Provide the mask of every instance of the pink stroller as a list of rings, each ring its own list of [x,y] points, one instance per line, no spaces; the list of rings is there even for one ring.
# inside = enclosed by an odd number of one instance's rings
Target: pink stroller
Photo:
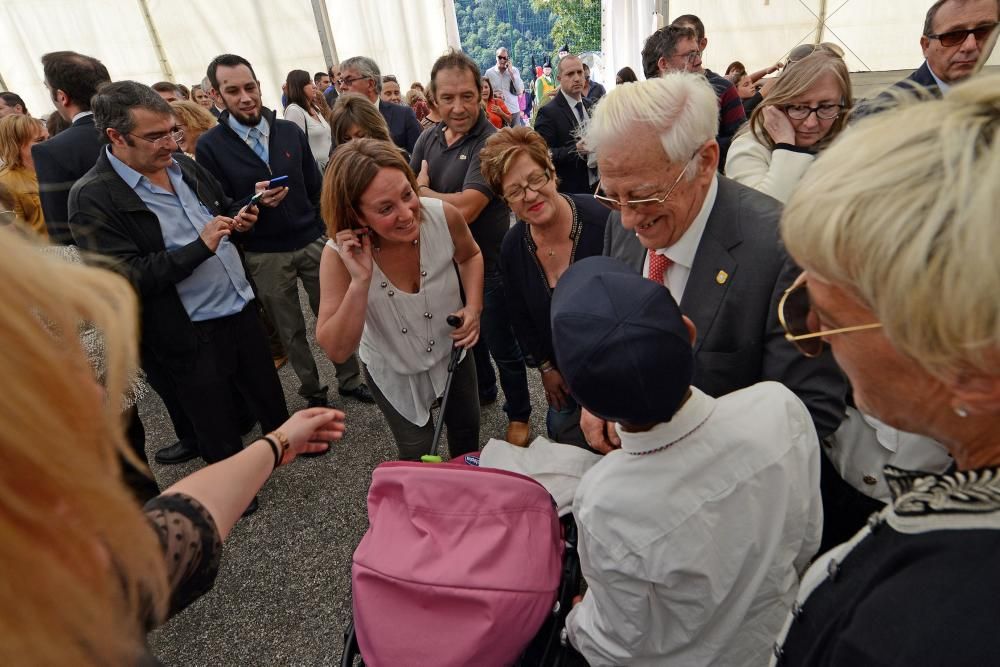
[[[391,462],[380,465],[374,472],[368,497],[369,529],[355,552],[352,566],[353,622],[347,630],[342,665],[354,665],[358,656],[370,667],[558,665],[564,652],[559,635],[580,583],[575,527],[571,516],[560,522],[550,495],[538,482],[519,474],[478,467],[475,455],[464,457],[474,465]]]

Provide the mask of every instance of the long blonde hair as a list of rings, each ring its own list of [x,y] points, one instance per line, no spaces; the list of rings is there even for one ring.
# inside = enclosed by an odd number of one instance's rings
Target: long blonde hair
[[[21,114],[12,114],[0,119],[0,163],[6,169],[17,167],[23,167],[20,151],[23,146],[33,141],[40,132],[40,122],[29,116]]]
[[[145,629],[164,616],[169,592],[159,540],[121,479],[119,455],[138,463],[125,442],[119,399],[134,369],[137,346],[137,307],[134,292],[124,279],[106,270],[71,264],[40,253],[38,246],[6,229],[0,229],[0,280],[5,315],[0,320],[0,364],[7,389],[0,405],[0,569],[3,579],[0,594],[0,664],[50,664],[97,665],[134,663],[142,650]],[[104,334],[106,345],[106,400],[94,378],[77,333],[82,322],[90,322]]]

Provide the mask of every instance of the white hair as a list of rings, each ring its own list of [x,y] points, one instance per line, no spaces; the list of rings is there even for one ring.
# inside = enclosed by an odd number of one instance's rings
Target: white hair
[[[824,151],[801,181],[783,213],[782,234],[788,250],[801,265],[860,299],[873,311],[892,344],[931,372],[943,375],[973,367],[994,372],[1000,337],[1000,266],[995,254],[1000,246],[1000,227],[997,223],[997,185],[1000,181],[1000,75],[977,76],[951,90],[943,99],[908,104],[861,120]]]
[[[590,121],[582,134],[582,138],[588,150],[597,154],[598,158],[603,150],[633,141],[637,131],[648,130],[656,133],[669,160],[678,164],[686,164],[698,148],[708,141],[714,139],[718,132],[718,98],[703,75],[673,71],[658,78],[613,88],[595,107]]]

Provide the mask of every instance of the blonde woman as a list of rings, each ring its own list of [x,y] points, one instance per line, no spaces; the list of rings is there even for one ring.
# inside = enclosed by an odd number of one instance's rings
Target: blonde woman
[[[197,142],[201,135],[218,124],[217,119],[203,106],[195,102],[185,100],[171,102],[170,105],[177,119],[177,126],[183,133],[183,138],[178,141],[178,145],[185,154],[194,159]]]
[[[11,114],[0,119],[0,180],[0,184],[5,186],[14,200],[13,212],[16,219],[44,239],[49,238],[39,196],[39,187],[31,152],[32,145],[45,140],[47,132],[38,120],[24,114]]]
[[[770,92],[754,110],[749,121],[732,142],[726,159],[725,174],[734,180],[785,202],[818,154],[836,138],[845,126],[846,118],[852,102],[850,79],[844,59],[822,48],[796,62],[781,75]]]
[[[241,453],[184,478],[140,509],[121,479],[119,455],[139,464],[125,441],[120,415],[120,398],[135,370],[138,325],[136,295],[126,280],[110,272],[67,262],[37,252],[37,247],[11,231],[0,228],[0,284],[4,285],[4,317],[0,319],[0,368],[13,388],[0,403],[0,573],[0,664],[65,665],[118,665],[155,663],[145,646],[144,633],[210,589],[219,566],[221,543],[276,466],[288,464],[299,454],[321,451],[343,434],[342,412],[321,408],[298,412],[276,431],[248,445]],[[103,386],[98,384],[76,332],[85,321],[100,330],[105,340],[106,362]]]

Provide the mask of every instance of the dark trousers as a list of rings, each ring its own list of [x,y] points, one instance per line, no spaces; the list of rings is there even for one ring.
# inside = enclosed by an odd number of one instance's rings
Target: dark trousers
[[[145,469],[139,469],[126,459],[122,458],[123,480],[141,506],[148,501],[159,494],[160,490],[156,482],[149,474],[149,463],[145,448],[145,430],[138,413],[137,407],[132,407],[125,411],[122,416],[125,422],[126,437],[132,450],[141,462],[145,463]]]
[[[473,355],[467,354],[465,358],[455,369],[445,415],[439,417],[445,421],[450,456],[455,458],[463,454],[479,450],[480,411],[475,363],[469,358]],[[399,414],[386,398],[368,372],[367,367],[362,364],[368,385],[376,404],[385,416],[396,442],[401,460],[419,460],[422,455],[429,454],[433,440],[434,426],[433,418],[429,418],[425,424],[418,426]]]
[[[490,362],[490,355],[496,363],[505,399],[503,408],[510,421],[529,421],[531,408],[525,363],[509,320],[502,276],[498,268],[487,270],[484,279],[484,296],[480,340],[474,348],[475,362],[481,395],[493,394],[496,390],[497,377]]]
[[[239,404],[237,393],[245,399],[251,412],[266,433],[280,426],[289,417],[284,395],[274,367],[267,339],[253,302],[240,313],[194,324],[199,346],[186,358],[160,359],[160,368],[170,389],[176,392],[177,402],[192,426],[203,458],[209,463],[220,461],[242,450],[241,429],[245,415]]]

